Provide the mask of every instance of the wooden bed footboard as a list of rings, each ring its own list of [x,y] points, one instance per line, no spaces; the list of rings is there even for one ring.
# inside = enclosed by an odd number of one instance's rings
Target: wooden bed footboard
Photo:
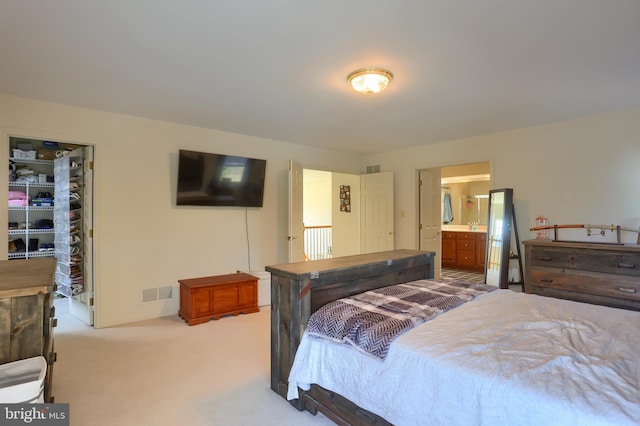
[[[378,288],[415,280],[433,278],[434,274],[434,253],[412,250],[394,250],[390,251],[305,262],[294,263],[265,267],[271,274],[271,389],[286,399],[288,388],[288,377],[298,347],[310,315],[320,307],[334,300]],[[341,396],[314,385],[308,392],[301,391],[301,398],[290,403],[300,410],[307,410],[313,413],[319,411],[338,424],[345,425],[353,424],[358,425],[390,425],[384,419],[359,407]]]
[[[344,426],[359,425],[394,426],[383,418],[375,414],[360,407],[337,393],[327,390],[317,385],[312,385],[310,391],[300,391],[303,408],[314,414],[319,411],[338,425]]]

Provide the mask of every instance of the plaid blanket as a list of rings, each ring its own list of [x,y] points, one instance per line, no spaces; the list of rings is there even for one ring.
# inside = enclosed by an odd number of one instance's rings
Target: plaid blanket
[[[465,303],[478,295],[493,291],[497,287],[457,281],[449,279],[439,280],[420,280],[377,289],[328,303],[312,314],[308,322],[306,331],[309,335],[350,344],[362,351],[381,359],[386,357],[391,342],[401,334],[430,319],[441,313]]]

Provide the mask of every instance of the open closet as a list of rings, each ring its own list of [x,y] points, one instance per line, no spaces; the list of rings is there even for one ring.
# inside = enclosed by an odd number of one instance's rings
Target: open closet
[[[69,299],[69,312],[89,325],[93,325],[94,309],[93,248],[92,240],[93,226],[93,147],[80,144],[9,136],[8,223],[8,242],[7,259],[27,259],[39,257],[52,257],[56,259],[55,285],[57,294]]]

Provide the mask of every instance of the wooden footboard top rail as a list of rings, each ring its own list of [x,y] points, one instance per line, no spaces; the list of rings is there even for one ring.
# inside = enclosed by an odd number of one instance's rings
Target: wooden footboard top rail
[[[382,287],[420,279],[434,278],[434,253],[414,250],[394,250],[383,252],[271,266],[267,266],[266,270],[271,273],[271,389],[286,399],[288,387],[288,378],[292,363],[310,315],[321,306],[334,300]],[[339,424],[350,424],[339,420],[344,417],[343,411],[351,413],[355,410],[336,395],[330,398],[323,392],[312,392],[291,403],[300,410],[307,409],[312,412],[319,410]],[[363,409],[353,414],[365,420],[368,415]]]

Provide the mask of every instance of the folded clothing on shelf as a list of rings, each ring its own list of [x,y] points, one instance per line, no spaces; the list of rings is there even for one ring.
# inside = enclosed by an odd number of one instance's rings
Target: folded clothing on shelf
[[[9,192],[8,190],[8,198],[9,200],[18,199],[27,199],[30,197],[25,193],[27,192],[10,190]]]
[[[22,200],[18,199],[10,199],[8,200],[8,204],[9,206],[22,207],[26,207],[29,203],[30,202],[26,199]]]
[[[8,206],[27,206],[31,198],[24,192],[20,191],[16,191],[10,190],[8,193]]]
[[[28,183],[33,184],[38,183],[39,179],[40,178],[36,175],[28,175],[24,176],[20,176],[18,177],[14,180],[13,181],[17,183]]]

